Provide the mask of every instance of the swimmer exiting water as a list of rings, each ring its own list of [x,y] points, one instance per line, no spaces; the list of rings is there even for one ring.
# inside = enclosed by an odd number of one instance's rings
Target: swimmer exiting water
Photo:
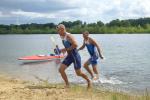
[[[81,70],[81,58],[78,52],[77,47],[77,42],[76,42],[74,37],[70,33],[66,32],[66,29],[64,25],[63,24],[59,24],[56,28],[62,40],[62,42],[65,48],[63,49],[61,49],[61,51],[62,53],[67,52],[67,56],[64,60],[60,66],[59,71],[64,81],[65,81],[66,87],[69,87],[69,82],[67,76],[65,72],[66,68],[72,64],[70,63],[74,63],[74,68],[77,75],[78,76],[79,76],[85,79],[86,80],[88,85],[87,84],[87,88],[90,88],[91,87],[91,83],[87,76],[87,75],[84,74]]]
[[[89,55],[90,53],[90,58],[84,63],[84,67],[90,74],[92,79],[96,80],[99,79],[99,74],[97,70],[97,61],[100,56],[101,59],[105,59],[104,58],[102,54],[102,51],[96,41],[90,37],[89,38],[89,33],[90,32],[87,31],[83,32],[83,36],[84,40],[83,39],[83,44],[78,50],[78,51],[84,49],[86,47],[88,51]],[[94,74],[92,72],[89,67],[90,63],[92,66]],[[96,76],[93,75],[96,74]],[[97,51],[98,49],[98,53]]]

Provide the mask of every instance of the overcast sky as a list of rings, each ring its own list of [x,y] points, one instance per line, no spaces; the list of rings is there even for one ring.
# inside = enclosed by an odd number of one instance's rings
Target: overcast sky
[[[58,23],[62,21],[69,21],[80,20],[88,22],[86,23],[96,22],[100,20],[106,23],[114,19],[124,19],[135,18],[146,17],[150,17],[150,0],[0,0],[0,24],[14,24],[33,23],[48,23],[53,22],[57,24]]]

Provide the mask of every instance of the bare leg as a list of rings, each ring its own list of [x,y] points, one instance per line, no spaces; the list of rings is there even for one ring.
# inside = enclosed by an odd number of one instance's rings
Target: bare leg
[[[98,79],[99,78],[99,74],[97,70],[97,64],[93,65],[92,64],[93,71],[96,75],[96,78],[93,79]]]
[[[87,60],[84,64],[84,68],[88,71],[91,76],[92,79],[94,76],[92,72],[89,67],[88,62]]]
[[[66,65],[62,64],[61,63],[59,70],[60,73],[64,81],[65,81],[66,87],[69,87],[69,84],[67,76],[65,72],[65,69],[68,67]]]
[[[88,90],[91,86],[91,83],[87,76],[87,75],[84,74],[81,70],[82,69],[77,69],[76,71],[75,69],[77,76],[80,76],[86,80],[88,84],[87,86]]]

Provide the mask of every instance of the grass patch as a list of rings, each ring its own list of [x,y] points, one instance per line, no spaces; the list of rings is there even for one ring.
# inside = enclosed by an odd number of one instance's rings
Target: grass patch
[[[99,89],[95,89],[94,86],[92,89],[88,89],[87,91],[87,88],[83,86],[75,84],[71,84],[71,87],[67,89],[64,88],[64,84],[50,84],[48,81],[48,79],[44,80],[37,77],[35,78],[39,80],[39,84],[37,84],[34,86],[28,86],[29,89],[46,89],[44,88],[51,89],[56,89],[54,90],[59,91],[63,89],[65,91],[61,92],[61,95],[65,95],[65,97],[60,98],[63,100],[150,100],[150,96],[148,91],[146,88],[145,93],[142,94],[144,95],[133,95],[121,92],[119,92],[104,90],[103,91]],[[59,96],[59,93],[58,94]]]

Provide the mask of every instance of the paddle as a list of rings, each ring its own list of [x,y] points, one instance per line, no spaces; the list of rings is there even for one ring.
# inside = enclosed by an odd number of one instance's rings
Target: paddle
[[[53,49],[56,48],[56,44],[57,46],[56,41],[56,40],[52,35],[50,38],[52,42],[52,44],[55,44],[51,46],[53,46]],[[57,52],[59,52],[58,50]],[[56,50],[57,50],[58,49],[56,49]]]
[[[56,44],[55,40],[53,36],[50,36],[50,39],[52,43],[51,42],[51,47],[54,49],[56,45]]]

